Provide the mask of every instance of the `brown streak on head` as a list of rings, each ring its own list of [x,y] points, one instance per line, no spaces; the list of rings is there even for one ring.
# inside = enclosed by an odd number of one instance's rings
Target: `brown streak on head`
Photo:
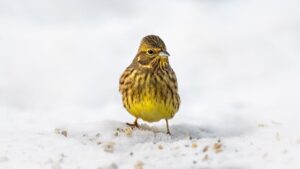
[[[130,67],[134,67],[137,69],[149,71],[151,69],[164,68],[168,67],[168,58],[163,58],[159,56],[159,52],[164,51],[166,51],[166,46],[162,39],[159,36],[155,35],[148,35],[143,38],[141,42],[137,53],[133,61],[130,66]],[[152,54],[147,53],[151,50]]]
[[[147,35],[149,36],[145,36],[142,40],[140,44],[138,52],[139,50],[139,52],[144,51],[146,51],[148,49],[160,49],[165,51],[166,50],[166,46],[162,39],[159,36],[155,35]]]

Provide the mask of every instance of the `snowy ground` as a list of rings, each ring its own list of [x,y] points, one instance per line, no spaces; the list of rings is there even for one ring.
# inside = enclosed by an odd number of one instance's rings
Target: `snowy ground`
[[[207,124],[207,122],[197,125],[186,123],[175,124],[171,126],[172,134],[171,136],[165,134],[165,128],[161,125],[154,125],[150,128],[148,124],[143,124],[141,129],[138,130],[127,127],[123,122],[111,121],[106,120],[84,123],[61,124],[54,128],[43,129],[34,127],[31,129],[23,129],[23,126],[7,127],[1,130],[0,164],[1,168],[49,168],[53,169],[68,168],[134,168],[140,165],[144,168],[255,168],[259,167],[264,168],[299,168],[299,160],[300,142],[299,137],[295,136],[297,131],[287,132],[291,129],[285,127],[286,125],[271,121],[267,123],[260,123],[255,126],[248,126],[239,121],[234,122],[232,125],[220,124]],[[35,123],[34,121],[22,124]]]
[[[35,0],[23,1],[0,0],[0,156],[0,169],[99,169],[134,168],[139,169],[166,168],[249,169],[263,168],[268,169],[299,169],[300,163],[300,102],[300,30],[300,2],[295,0],[281,1],[277,0],[247,1],[230,0],[224,1],[198,1],[194,0],[169,2],[165,1],[122,1],[118,0],[106,1],[39,1]],[[172,136],[166,135],[164,122],[150,123],[141,122],[143,128],[131,130],[124,123],[134,120],[123,108],[118,90],[118,78],[134,56],[140,39],[147,34],[158,34],[163,38],[171,54],[170,61],[172,66],[177,73],[182,104],[180,110],[174,119],[170,121]]]

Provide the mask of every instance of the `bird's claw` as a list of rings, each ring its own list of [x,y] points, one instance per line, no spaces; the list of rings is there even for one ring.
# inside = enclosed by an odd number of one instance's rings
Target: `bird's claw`
[[[134,127],[139,128],[141,127],[136,123],[127,123],[125,124],[131,127],[132,128],[136,128]]]

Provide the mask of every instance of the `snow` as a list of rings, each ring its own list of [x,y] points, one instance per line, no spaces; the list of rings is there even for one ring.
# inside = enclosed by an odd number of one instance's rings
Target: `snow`
[[[298,169],[300,165],[300,126],[299,122],[300,98],[300,47],[300,21],[299,2],[295,0],[279,1],[281,0],[245,1],[230,0],[226,1],[198,1],[194,0],[169,2],[165,1],[118,1],[35,1],[10,1],[2,0],[0,6],[0,167],[6,169],[28,168],[33,169],[66,169],[167,168],[206,168],[239,169],[257,168],[274,169],[279,168]],[[134,120],[123,108],[118,90],[118,77],[133,58],[142,37],[149,34],[159,34],[167,45],[171,64],[177,75],[182,103],[179,111],[170,122],[171,136],[166,135],[164,120],[157,123],[148,123],[141,121],[141,129],[130,129],[124,124]]]
[[[282,168],[288,164],[290,168],[296,168],[300,165],[296,160],[295,156],[299,151],[299,142],[288,136],[284,131],[282,126],[276,122],[272,122],[268,124],[260,124],[249,129],[239,129],[218,125],[212,125],[204,126],[185,123],[177,124],[171,126],[172,136],[166,135],[164,126],[156,125],[151,127],[143,123],[141,129],[131,129],[121,122],[105,120],[96,122],[64,124],[57,127],[50,131],[38,129],[31,131],[22,131],[2,132],[1,145],[1,151],[2,153],[0,163],[3,168],[38,168],[108,168],[114,165],[121,168],[133,168],[140,160],[145,168],[195,168],[199,167],[208,168],[254,168],[258,166],[265,168]],[[221,149],[214,148],[216,144],[221,144]],[[208,146],[208,150],[204,152],[205,146]],[[61,134],[65,131],[65,135]]]

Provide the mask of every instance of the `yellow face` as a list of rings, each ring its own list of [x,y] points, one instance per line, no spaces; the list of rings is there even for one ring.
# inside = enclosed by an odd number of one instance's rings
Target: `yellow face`
[[[153,35],[149,35],[144,38],[143,39],[140,45],[137,56],[136,57],[138,64],[141,66],[150,68],[160,63],[164,64],[169,62],[168,61],[169,54],[166,50],[166,47],[163,41],[157,36]]]

